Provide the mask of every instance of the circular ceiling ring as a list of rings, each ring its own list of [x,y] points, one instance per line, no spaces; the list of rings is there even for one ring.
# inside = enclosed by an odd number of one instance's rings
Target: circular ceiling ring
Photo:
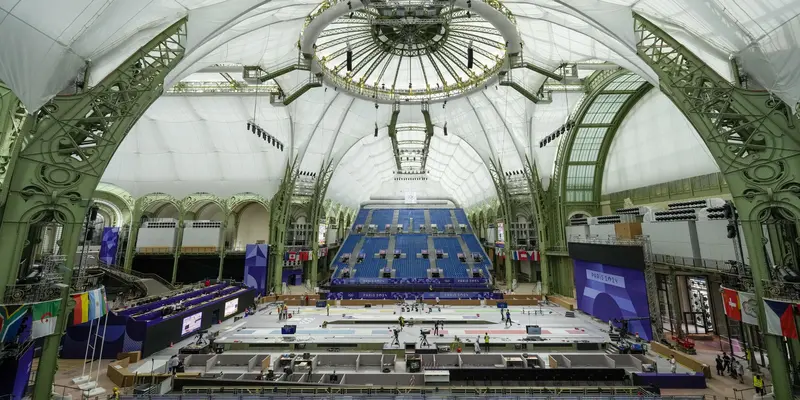
[[[342,77],[343,71],[325,64],[325,53],[318,54],[316,46],[321,34],[339,19],[361,10],[374,8],[378,3],[367,0],[340,0],[332,4],[328,3],[320,6],[309,16],[299,44],[302,56],[311,61],[310,69],[312,73],[323,78],[329,85],[340,88],[358,97],[381,103],[403,102],[408,103],[432,102],[441,101],[484,89],[496,83],[500,72],[508,65],[506,61],[509,55],[519,54],[522,48],[521,37],[516,28],[514,16],[500,2],[492,1],[490,5],[483,0],[453,0],[447,3],[447,8],[467,10],[483,21],[488,29],[494,28],[497,39],[495,45],[500,47],[500,53],[488,54],[484,50],[481,55],[488,57],[475,62],[482,66],[483,73],[465,70],[466,74],[462,76],[453,75],[454,68],[447,68],[451,76],[447,77],[448,81],[429,81],[425,78],[427,85],[415,85],[413,90],[409,79],[408,89],[377,83],[371,86],[366,76],[357,79],[347,73]],[[377,40],[379,35],[373,35],[378,45],[386,45]],[[469,40],[469,46],[472,47],[472,40],[465,36],[461,40]],[[390,53],[396,52],[385,48],[380,51]],[[429,62],[436,63],[433,58],[428,55]],[[374,67],[366,70],[370,73],[375,71]],[[445,69],[434,66],[437,71]],[[337,39],[333,42],[340,42],[344,39]],[[425,51],[420,51],[420,59]],[[465,44],[461,50],[466,52]],[[452,49],[446,51],[453,55]],[[448,34],[444,33],[443,42]],[[389,83],[398,81],[389,79]],[[335,43],[341,47],[345,44]],[[380,2],[386,6],[391,4]],[[439,78],[445,79],[440,73]]]

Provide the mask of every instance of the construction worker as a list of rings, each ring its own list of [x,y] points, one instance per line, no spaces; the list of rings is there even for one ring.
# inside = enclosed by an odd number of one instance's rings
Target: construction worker
[[[486,353],[489,353],[490,349],[490,338],[487,331],[486,333],[485,331],[484,340]]]
[[[112,391],[112,399],[115,400],[119,400],[120,396],[119,389],[118,387],[114,387]]]
[[[326,302],[326,308],[327,316],[330,316],[330,303]]]
[[[762,396],[765,394],[763,384],[763,379],[759,376],[761,375],[754,375],[753,380],[753,385],[755,389],[756,394],[758,394]]]
[[[400,326],[400,330],[402,331],[405,325],[405,320],[403,316],[400,316],[398,319],[399,324]]]

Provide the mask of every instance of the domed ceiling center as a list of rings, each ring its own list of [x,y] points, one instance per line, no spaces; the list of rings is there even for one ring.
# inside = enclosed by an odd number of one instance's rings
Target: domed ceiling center
[[[496,76],[506,56],[505,40],[500,31],[470,8],[460,8],[447,1],[381,2],[372,0],[368,7],[352,11],[332,21],[317,37],[314,52],[327,81],[334,85],[364,97],[373,98],[377,101],[412,101],[437,100],[483,88],[491,78]]]

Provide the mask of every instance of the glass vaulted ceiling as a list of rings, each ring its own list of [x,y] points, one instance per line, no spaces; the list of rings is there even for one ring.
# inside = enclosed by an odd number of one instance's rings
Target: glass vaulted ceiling
[[[120,147],[102,179],[138,195],[158,190],[181,196],[198,190],[226,194],[252,190],[271,198],[289,160],[301,159],[301,170],[314,171],[330,156],[338,163],[334,186],[329,191],[331,199],[354,207],[380,189],[381,182],[392,179],[396,165],[387,127],[392,117],[391,107],[382,105],[377,113],[369,96],[356,98],[327,80],[323,87],[311,89],[288,107],[274,106],[264,94],[176,95],[162,97],[142,117]],[[123,60],[180,18],[187,18],[186,55],[164,84],[169,88],[215,65],[259,65],[266,67],[298,60],[298,44],[310,15],[321,6],[322,0],[82,0],[60,1],[44,0],[0,1],[0,79],[33,111],[74,82],[89,64],[88,86],[95,86]],[[800,98],[800,50],[800,1],[791,0],[472,0],[472,5],[502,4],[514,17],[514,26],[523,43],[524,60],[553,71],[564,62],[608,62],[624,67],[656,86],[657,76],[636,56],[632,12],[641,14],[670,33],[727,79],[732,79],[729,59],[734,55],[753,88],[763,87],[793,106]],[[562,125],[580,102],[581,92],[554,92],[552,103],[533,104],[511,88],[493,85],[447,101],[447,109],[432,104],[430,114],[435,131],[427,161],[431,181],[438,180],[467,206],[481,201],[493,191],[484,163],[494,156],[504,161],[506,170],[521,170],[525,156],[537,162],[546,186],[552,174],[558,143],[540,148],[534,144]],[[472,37],[476,64],[491,64],[482,51],[494,51],[481,40],[499,40],[475,14],[467,24],[452,16],[449,33],[425,28],[415,34],[351,21],[348,13],[326,25],[361,31],[366,46],[391,43],[395,48],[367,76],[366,71],[379,60],[354,49],[354,65],[364,56],[366,64],[348,79],[370,85],[386,85],[397,76],[396,88],[408,90],[408,69],[388,75],[393,67],[410,68],[412,89],[455,82],[446,65],[453,67],[456,75],[470,75],[456,64],[447,62],[447,50],[465,62],[465,48]],[[255,118],[287,147],[282,153],[245,130],[246,121]],[[433,47],[433,60],[442,68],[442,80],[425,54],[416,64],[398,54],[432,41],[442,45]],[[397,123],[419,125],[426,123],[418,106],[402,104]],[[545,78],[531,71],[514,70],[514,77],[535,94]],[[352,48],[358,44],[352,32],[341,44],[321,49],[318,57],[341,50],[349,39]],[[397,49],[399,34],[416,38],[407,48]],[[584,187],[586,174],[575,174],[576,191]],[[649,136],[654,130],[644,124],[635,134]],[[325,34],[316,45],[345,37]],[[341,55],[324,65],[332,71],[341,61]],[[454,8],[467,8],[467,0],[454,0]],[[458,24],[467,26],[463,35],[452,34]],[[448,143],[441,134],[445,122],[449,128]],[[288,88],[308,77],[308,70],[303,77],[289,82]],[[373,125],[379,125],[379,137],[373,137]],[[389,62],[382,79],[375,79]],[[340,6],[347,1],[326,1]],[[241,73],[229,72],[237,81]]]
[[[384,92],[387,96],[395,93],[429,95],[433,92],[456,93],[480,86],[496,74],[503,62],[506,48],[502,34],[476,12],[452,6],[450,1],[424,1],[402,2],[370,2],[367,8],[353,11],[335,20],[320,33],[316,42],[315,51],[329,79],[339,86],[368,96],[375,92]],[[468,61],[470,49],[472,53],[472,62]]]

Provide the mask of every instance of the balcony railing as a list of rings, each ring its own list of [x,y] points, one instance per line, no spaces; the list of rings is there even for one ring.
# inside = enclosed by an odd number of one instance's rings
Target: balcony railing
[[[61,289],[58,285],[59,282],[54,280],[47,280],[40,283],[16,285],[10,285],[6,286],[3,304],[21,304],[48,301],[57,299],[61,297]],[[102,280],[103,272],[97,273],[89,273],[82,276],[74,276],[70,288],[71,293],[79,293],[84,292],[98,288],[102,285]]]

